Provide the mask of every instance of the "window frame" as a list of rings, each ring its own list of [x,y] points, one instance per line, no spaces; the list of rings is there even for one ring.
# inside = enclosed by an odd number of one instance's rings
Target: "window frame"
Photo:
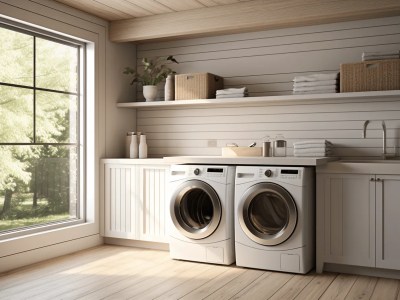
[[[29,143],[6,143],[0,142],[0,146],[42,146],[46,145],[63,146],[75,146],[77,150],[77,171],[78,175],[77,182],[77,217],[66,220],[54,221],[0,231],[0,241],[61,228],[82,224],[87,222],[87,132],[87,89],[86,85],[87,67],[87,44],[83,41],[58,34],[49,30],[44,30],[0,17],[0,27],[29,35],[33,37],[33,69],[32,73],[33,79],[32,86],[0,82],[0,86],[5,86],[26,89],[33,91],[33,133],[32,131],[33,142]],[[77,126],[76,131],[78,140],[74,143],[49,143],[36,141],[36,91],[57,93],[67,95],[72,95],[77,97]],[[36,86],[36,38],[40,38],[73,47],[77,49],[77,63],[78,67],[77,82],[77,88],[76,92],[67,92],[54,89],[42,88]]]

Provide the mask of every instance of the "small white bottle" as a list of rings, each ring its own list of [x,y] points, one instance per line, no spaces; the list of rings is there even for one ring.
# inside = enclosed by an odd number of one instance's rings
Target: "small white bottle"
[[[131,139],[130,148],[130,158],[138,158],[138,146],[137,137],[136,135],[132,135]]]
[[[175,99],[175,78],[174,74],[171,74],[167,76],[165,86],[164,93],[165,101],[171,101]]]
[[[134,134],[134,132],[128,132],[126,133],[125,146],[125,156],[126,158],[130,158],[130,146],[132,137]]]
[[[144,134],[140,135],[139,153],[139,158],[147,158],[147,150],[146,135],[142,135]]]

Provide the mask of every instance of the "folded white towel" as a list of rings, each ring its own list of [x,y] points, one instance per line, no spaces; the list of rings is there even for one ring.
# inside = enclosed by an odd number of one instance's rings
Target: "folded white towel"
[[[315,149],[315,148],[328,150],[332,150],[333,148],[333,146],[331,145],[326,145],[321,147],[321,145],[315,144],[310,144],[308,145],[300,145],[294,146],[294,149],[298,150],[309,149]]]
[[[305,153],[303,154],[310,153],[326,153],[324,154],[332,153],[332,149],[328,149],[324,147],[319,148],[315,147],[311,148],[294,149],[294,152],[300,154]]]
[[[332,145],[332,144],[329,140],[323,139],[316,139],[314,140],[310,140],[294,142],[293,144],[294,146],[305,145],[316,144],[320,146],[320,147],[324,145]]]
[[[294,156],[301,157],[326,157],[331,155],[332,154],[327,154],[323,152],[316,152],[314,153],[294,153]]]
[[[294,87],[293,90],[295,92],[299,92],[316,91],[320,91],[329,90],[334,91],[337,89],[336,85],[323,85],[325,86],[321,86],[303,87]]]
[[[246,93],[244,94],[234,94],[220,95],[216,95],[216,97],[217,99],[222,98],[239,98],[246,97],[249,95]]]
[[[293,85],[294,88],[305,87],[324,86],[328,86],[337,85],[339,81],[335,80],[322,80],[320,81],[315,81],[295,82]]]
[[[332,93],[338,93],[338,90],[334,89],[326,89],[328,90],[314,91],[293,91],[293,94],[298,95],[317,94],[321,94]]]
[[[238,94],[242,94],[247,93],[247,87],[242,87],[244,88],[230,88],[216,91],[216,95],[225,95]]]
[[[303,76],[296,76],[293,81],[296,82],[305,82],[314,81],[329,80],[333,80],[338,78],[338,73],[331,73],[327,74],[314,74]]]

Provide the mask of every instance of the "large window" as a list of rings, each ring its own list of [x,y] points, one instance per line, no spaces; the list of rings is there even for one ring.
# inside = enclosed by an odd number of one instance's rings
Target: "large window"
[[[62,226],[83,221],[84,215],[83,195],[84,161],[84,108],[82,96],[82,79],[85,47],[82,43],[41,32],[35,32],[0,24],[0,237],[22,231],[40,230],[49,226]]]

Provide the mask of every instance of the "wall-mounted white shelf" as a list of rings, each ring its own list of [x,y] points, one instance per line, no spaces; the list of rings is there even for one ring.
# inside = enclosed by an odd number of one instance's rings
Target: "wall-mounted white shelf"
[[[255,97],[235,98],[213,99],[180,100],[172,101],[135,102],[118,103],[116,107],[123,108],[168,108],[204,107],[227,106],[236,106],[259,105],[273,103],[303,103],[319,101],[336,100],[342,100],[346,101],[351,100],[365,100],[367,99],[379,101],[386,100],[400,100],[400,90],[395,90],[393,91],[382,91],[364,92],[342,93],[313,94],[303,95],[294,95],[272,96]]]

